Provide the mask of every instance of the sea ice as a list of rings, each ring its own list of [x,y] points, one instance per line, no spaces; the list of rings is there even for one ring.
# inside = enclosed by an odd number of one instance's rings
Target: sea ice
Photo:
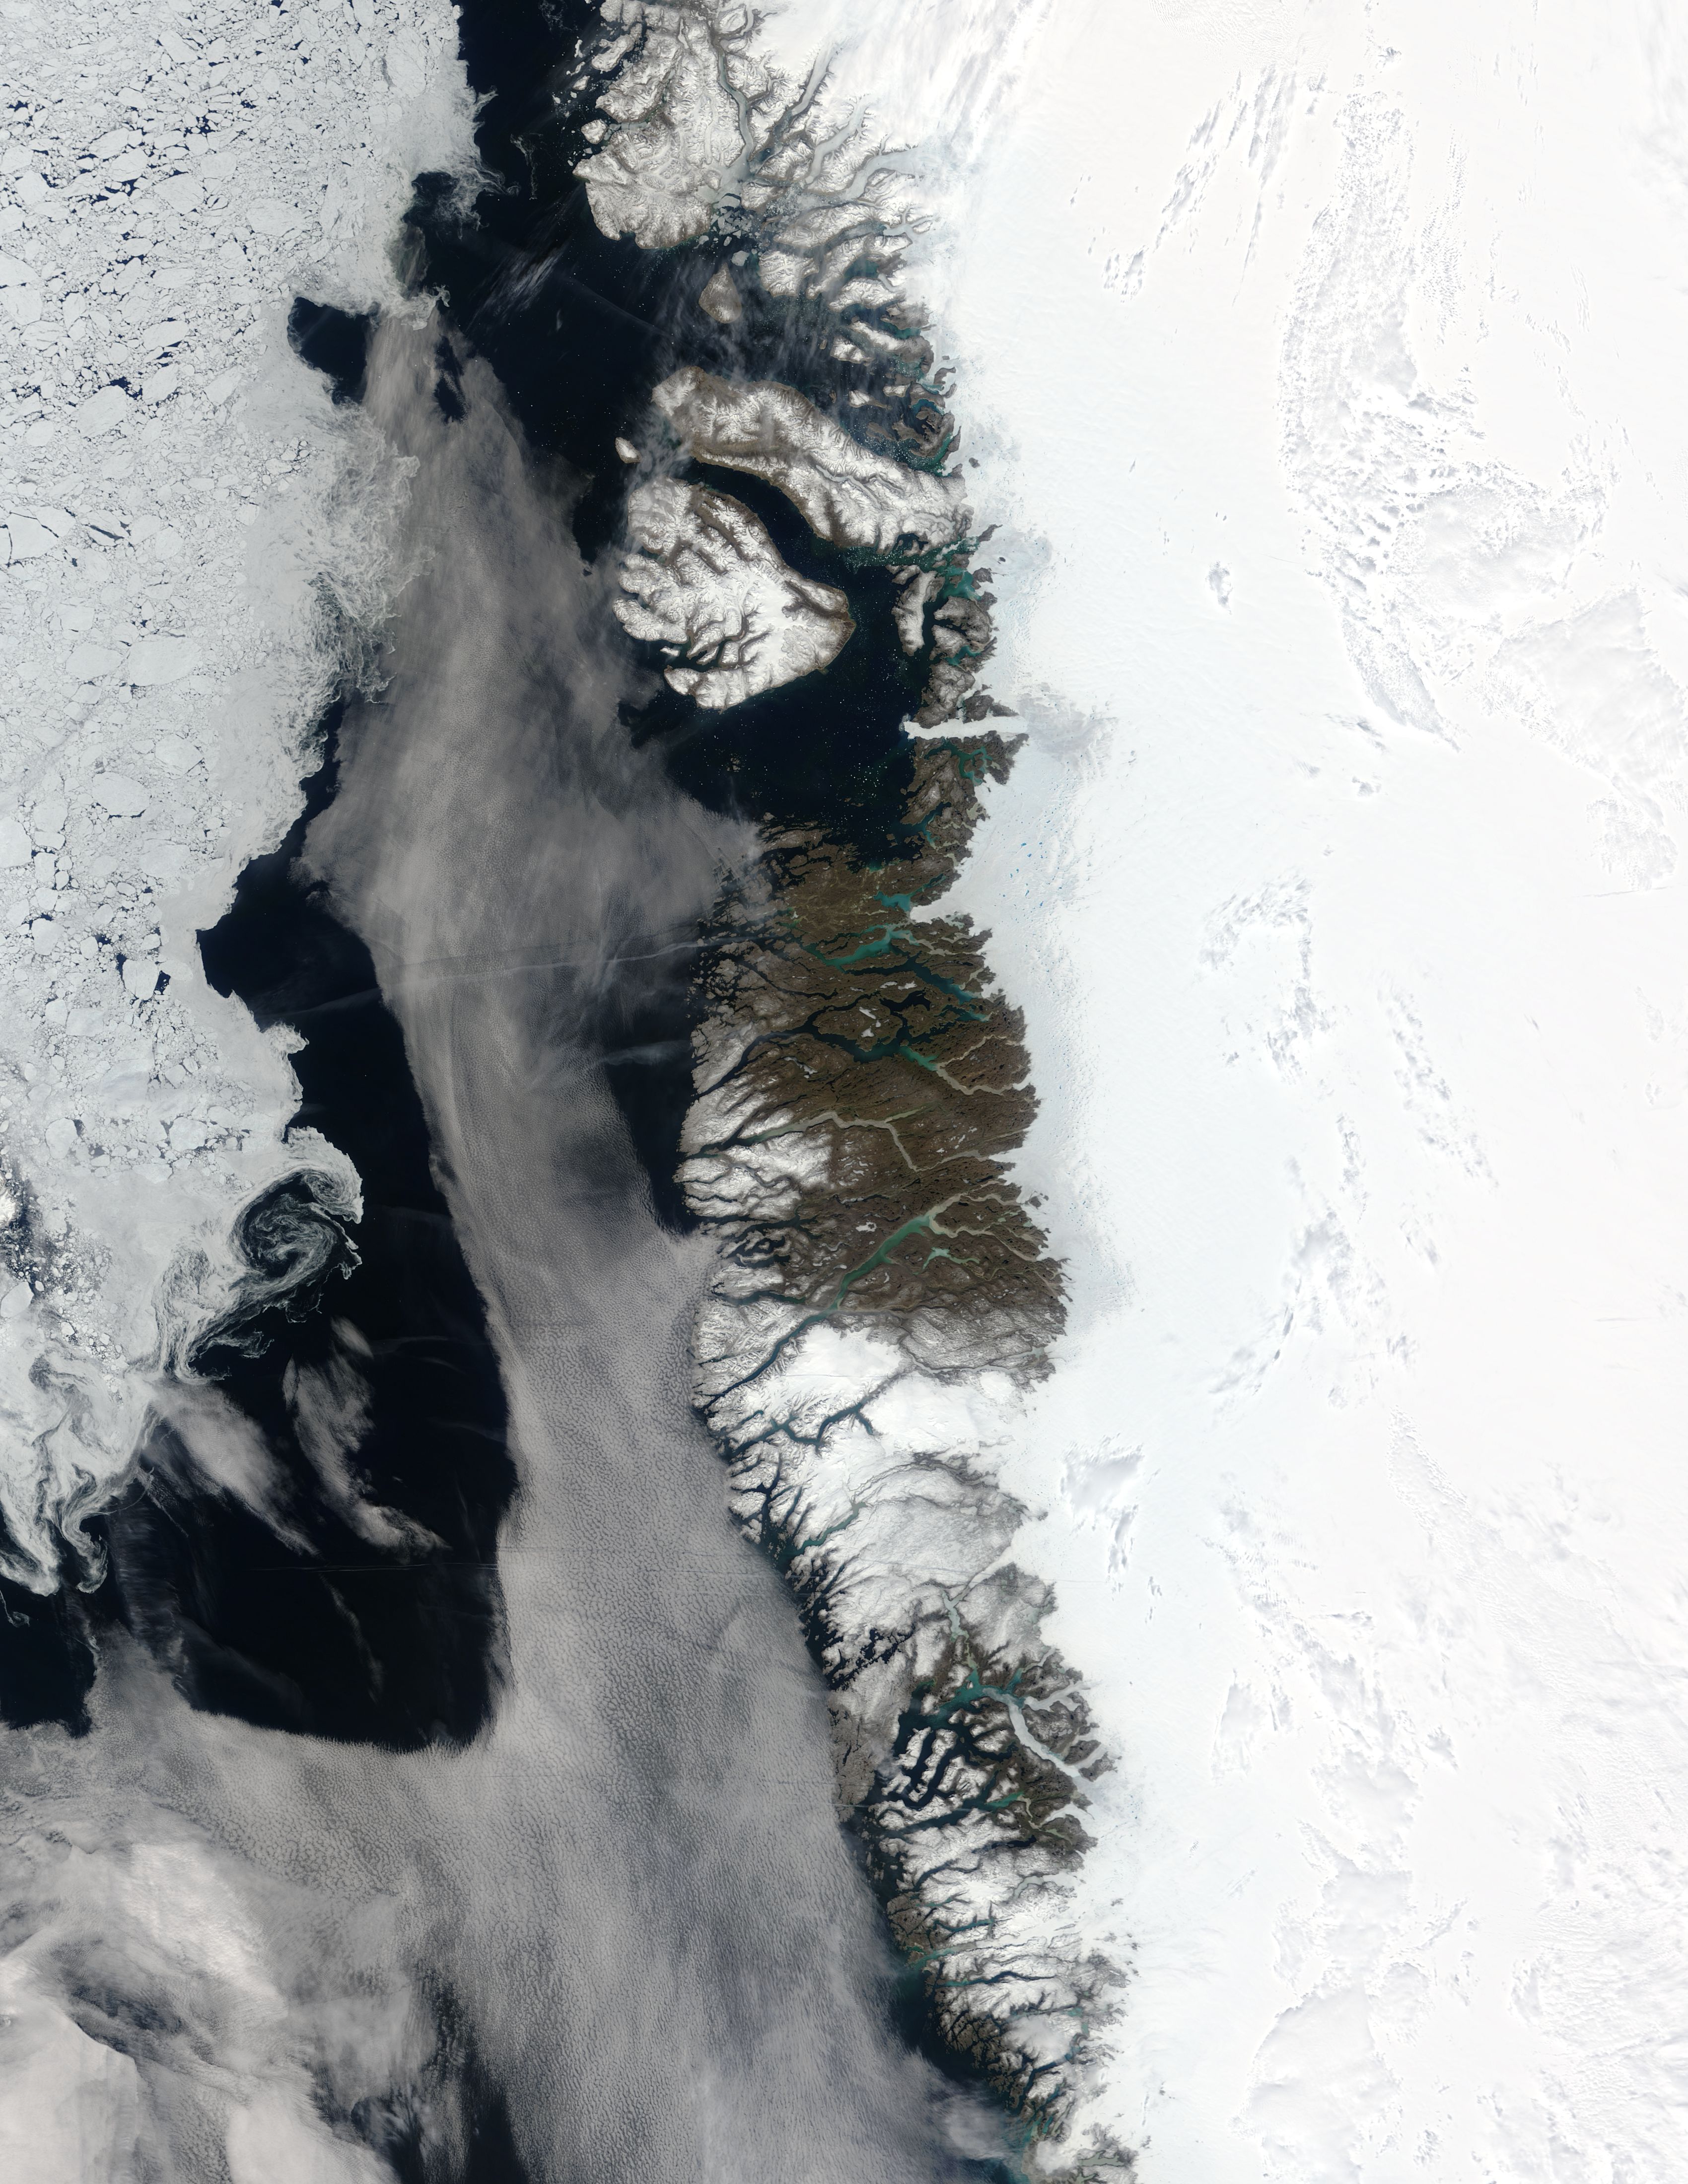
[[[385,487],[355,513],[340,493],[357,445],[311,376],[286,356],[285,317],[301,287],[362,306],[399,301],[386,248],[416,170],[459,168],[468,156],[468,111],[448,8],[398,0],[334,25],[288,5],[252,14],[215,0],[190,0],[164,27],[112,17],[66,41],[61,15],[13,4],[5,12],[8,105],[0,125],[0,1003],[8,1033],[0,1079],[0,1152],[20,1182],[0,1235],[11,1309],[0,1335],[0,1566],[15,1582],[50,1590],[68,1548],[73,1574],[94,1568],[75,1518],[123,1475],[160,1362],[169,1268],[195,1250],[231,1279],[226,1236],[238,1205],[309,1150],[281,1136],[296,1097],[283,1047],[203,984],[194,932],[216,921],[240,866],[286,830],[334,656],[320,599],[375,600]],[[197,1100],[247,1117],[242,1129],[186,1120]]]

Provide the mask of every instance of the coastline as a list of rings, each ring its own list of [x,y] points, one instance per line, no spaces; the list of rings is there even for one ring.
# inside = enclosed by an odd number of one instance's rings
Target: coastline
[[[382,146],[324,217],[320,281],[282,326],[301,229],[260,198],[222,387],[203,328],[0,267],[15,354],[58,364],[87,324],[145,383],[47,387],[4,414],[31,485],[0,539],[31,621],[12,749],[15,1070],[1,1346],[20,1401],[1,1540],[19,1827],[0,1871],[28,1933],[0,1975],[31,2084],[0,2120],[45,2176],[151,2145],[258,2184],[277,2162],[347,2178],[586,2164],[620,2175],[860,2173],[1284,2184],[1668,2173],[1679,2137],[1684,1729],[1688,1036],[1688,567],[1678,552],[1688,437],[1671,381],[1688,305],[1668,279],[1688,173],[1688,48],[1665,23],[1603,35],[1563,0],[1524,37],[1498,5],[1453,19],[1075,0],[799,0],[753,33],[803,87],[760,145],[781,86],[707,53],[615,83],[632,149],[584,115],[593,10],[471,5],[496,180],[472,204],[452,24],[407,16],[378,96],[432,149],[401,240]],[[214,88],[220,131],[95,152],[62,131],[0,173],[1,249],[62,189],[103,203],[147,293],[231,222],[231,64],[182,15],[157,107]],[[290,11],[241,60],[372,72]],[[237,581],[221,621],[210,560],[185,582],[192,492]],[[106,1373],[99,1415],[68,1397],[40,1329]],[[859,234],[833,218],[856,155],[877,180]],[[858,132],[810,140],[811,100],[866,103]],[[721,11],[611,6],[684,42]],[[123,1422],[162,1386],[149,1456]]]

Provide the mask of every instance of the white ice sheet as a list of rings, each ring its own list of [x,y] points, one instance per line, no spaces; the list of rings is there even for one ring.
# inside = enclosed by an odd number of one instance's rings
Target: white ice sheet
[[[1663,2176],[1680,2164],[1684,1998],[1684,1479],[1688,926],[1677,869],[1688,769],[1680,254],[1688,154],[1682,30],[1666,9],[1130,5],[1046,10],[922,277],[959,368],[979,506],[1006,518],[997,682],[1033,737],[962,887],[1028,1016],[1043,1112],[1024,1163],[1075,1274],[1072,1330],[1006,1482],[1048,1513],[1021,1546],[1061,1589],[1056,1641],[1090,1673],[1122,1765],[1084,1886],[1091,1928],[1129,1950],[1135,1975],[1093,2110],[1142,2143],[1146,2182]]]

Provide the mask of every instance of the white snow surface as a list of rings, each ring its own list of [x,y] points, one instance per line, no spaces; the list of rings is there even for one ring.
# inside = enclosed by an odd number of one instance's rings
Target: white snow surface
[[[1021,1167],[1069,1264],[1074,1310],[1055,1378],[1027,1410],[1003,1481],[1041,1512],[1012,1550],[1057,1585],[1050,1635],[1082,1670],[1120,1769],[1097,1786],[1079,1896],[1087,1929],[1134,1971],[1084,2114],[1137,2147],[1143,2184],[1388,2184],[1429,2176],[1606,2183],[1676,2174],[1685,2137],[1688,1481],[1680,1455],[1688,1355],[1688,917],[1678,868],[1688,800],[1688,424],[1676,389],[1688,303],[1676,271],[1688,199],[1688,41],[1674,9],[1127,0],[898,8],[788,9],[781,36],[844,37],[837,82],[875,86],[888,128],[917,135],[939,220],[911,275],[956,367],[975,505],[1000,523],[995,686],[1032,738],[953,897],[993,928],[992,965],[1026,1012],[1042,1113]]]
[[[661,248],[690,240],[705,231],[725,175],[736,180],[743,153],[738,105],[721,78],[719,55],[706,20],[690,8],[648,4],[646,0],[608,0],[600,11],[606,28],[623,30],[599,55],[599,68],[614,76],[599,105],[614,126],[604,148],[579,165],[597,226],[606,234],[632,233],[643,248]]]
[[[765,479],[789,499],[815,534],[833,544],[884,554],[900,545],[904,552],[949,545],[962,535],[969,513],[955,479],[911,467],[861,444],[798,392],[777,382],[733,382],[686,365],[657,386],[651,399],[687,453],[695,459]]]
[[[616,617],[631,636],[664,646],[675,663],[664,671],[670,685],[710,710],[727,708],[828,666],[855,627],[842,591],[799,577],[786,565],[759,517],[732,497],[670,478],[656,478],[634,488],[627,504],[628,546],[618,578],[624,596],[616,604]]]
[[[760,278],[770,293],[822,299],[833,307],[890,299],[898,293],[897,262],[922,221],[917,201],[872,124],[859,85],[834,99],[826,65],[844,25],[811,20],[825,10],[805,4],[793,10],[790,43],[774,34],[760,11],[717,0],[600,0],[605,36],[588,65],[606,80],[587,137],[599,148],[577,164],[596,224],[605,234],[630,234],[643,248],[663,248],[703,236],[717,219],[757,242]],[[907,24],[906,11],[875,49],[878,69],[894,63]],[[862,238],[872,236],[873,270],[863,265]]]
[[[358,421],[288,350],[285,322],[296,293],[355,309],[400,303],[387,252],[416,171],[465,169],[473,153],[453,10],[438,0],[249,8],[199,0],[140,14],[7,0],[0,14],[8,94],[0,134],[0,1510],[14,1546],[4,1574],[50,1590],[60,1540],[125,1468],[161,1356],[184,1332],[159,1325],[159,1308],[215,1310],[234,1272],[226,1240],[236,1207],[276,1175],[313,1167],[356,1193],[342,1157],[309,1132],[281,1133],[298,1100],[284,1038],[259,1036],[243,1006],[207,989],[194,934],[221,915],[241,866],[287,831],[332,660],[337,623],[378,613],[382,505],[401,483],[373,470]]]

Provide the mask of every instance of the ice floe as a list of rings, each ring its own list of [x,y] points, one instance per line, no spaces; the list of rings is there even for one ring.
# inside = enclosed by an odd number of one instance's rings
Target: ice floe
[[[398,298],[386,248],[415,171],[464,165],[469,119],[450,8],[405,0],[335,14],[287,5],[251,12],[197,0],[167,18],[67,19],[19,3],[5,13],[8,101],[0,135],[0,993],[8,1034],[0,1076],[0,1148],[15,1183],[1,1236],[0,1568],[37,1590],[90,1570],[79,1518],[122,1475],[162,1357],[159,1302],[183,1251],[220,1264],[238,1206],[303,1156],[282,1134],[296,1099],[285,1045],[204,986],[194,931],[215,921],[241,865],[284,833],[311,758],[306,738],[336,666],[327,597],[349,532],[339,494],[355,439],[285,342],[288,304],[302,284],[363,308]]]

